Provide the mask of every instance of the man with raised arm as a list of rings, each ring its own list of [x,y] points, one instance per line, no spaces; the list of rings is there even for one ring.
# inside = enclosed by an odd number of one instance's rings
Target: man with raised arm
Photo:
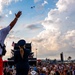
[[[20,10],[16,15],[15,13],[15,17],[13,21],[6,27],[0,30],[0,45],[1,43],[0,50],[0,75],[3,75],[3,62],[2,58],[3,54],[2,56],[3,48],[2,48],[4,46],[4,42],[6,38],[6,37],[9,33],[9,32],[14,26],[18,20],[22,13]],[[1,46],[2,46],[2,47],[1,47]]]

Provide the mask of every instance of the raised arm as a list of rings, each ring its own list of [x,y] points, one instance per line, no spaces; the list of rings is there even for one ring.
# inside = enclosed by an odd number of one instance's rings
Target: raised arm
[[[15,13],[15,18],[14,19],[10,24],[10,31],[16,23],[19,17],[21,16],[22,12],[20,10],[16,15]]]

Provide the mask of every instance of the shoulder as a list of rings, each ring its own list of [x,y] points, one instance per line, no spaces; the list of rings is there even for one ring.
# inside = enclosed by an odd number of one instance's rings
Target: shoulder
[[[29,49],[25,49],[25,51],[29,52],[31,50]]]
[[[3,31],[8,29],[9,31],[10,29],[10,25],[2,29],[1,30]]]
[[[14,54],[18,54],[20,51],[21,50],[16,50],[15,49]]]
[[[8,26],[6,27],[2,29],[1,28],[2,33],[8,33],[10,30],[10,26]]]
[[[25,53],[30,54],[31,50],[30,52],[30,49],[24,49]]]

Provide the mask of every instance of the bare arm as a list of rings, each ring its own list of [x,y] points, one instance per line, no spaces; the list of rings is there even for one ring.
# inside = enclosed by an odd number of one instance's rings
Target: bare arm
[[[10,30],[13,28],[17,21],[20,16],[21,16],[22,12],[20,10],[16,15],[15,13],[15,18],[10,24]]]

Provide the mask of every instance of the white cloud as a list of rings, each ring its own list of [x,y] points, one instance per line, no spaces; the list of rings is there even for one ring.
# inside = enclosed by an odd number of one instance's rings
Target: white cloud
[[[46,1],[45,0],[43,4],[42,2],[42,6],[46,5],[47,4],[49,3]]]
[[[12,14],[12,11],[10,9],[9,14]]]
[[[12,12],[10,9],[9,13],[9,14],[7,14],[5,14],[5,17],[9,17],[7,16],[10,14],[11,16]]]
[[[75,1],[74,0],[68,1],[70,0],[59,0],[56,5],[59,11],[68,11],[69,9],[69,11],[74,9],[75,7],[74,8]]]
[[[0,13],[1,13],[4,7],[4,6],[8,5],[13,1],[18,2],[16,1],[21,1],[19,0],[0,0]]]
[[[0,0],[0,14],[2,11],[2,3],[1,5],[2,0]]]
[[[7,13],[5,16],[8,17]]]
[[[75,0],[70,0],[72,1],[68,0],[60,0],[56,3],[56,7],[55,9],[51,9],[48,13],[48,15],[45,19],[43,23],[42,21],[42,25],[44,26],[45,30],[41,32],[38,36],[33,39],[35,40],[39,40],[44,39],[41,41],[37,42],[37,46],[35,47],[41,47],[38,49],[39,55],[43,56],[44,55],[48,53],[46,52],[51,52],[51,51],[55,52],[56,51],[58,52],[57,55],[63,51],[64,52],[68,55],[70,54],[68,54],[72,49],[71,55],[74,58],[75,41],[74,38],[75,40],[75,22],[74,24],[75,20],[75,13],[74,15],[75,11]],[[41,55],[40,52],[42,50],[46,51],[45,52],[44,54],[44,51]],[[49,53],[49,57],[50,55],[52,53]]]

